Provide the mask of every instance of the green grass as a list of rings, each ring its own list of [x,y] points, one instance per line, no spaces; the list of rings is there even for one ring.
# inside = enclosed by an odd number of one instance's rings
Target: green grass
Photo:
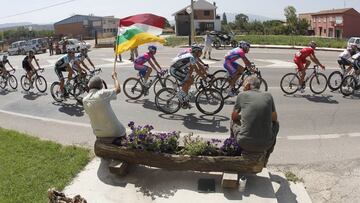
[[[65,147],[50,141],[42,141],[36,138],[10,130],[5,130],[0,128],[0,203],[42,202],[47,202],[47,190],[52,187],[61,190],[83,169],[90,159],[90,150],[72,146]]]
[[[244,35],[242,36],[236,36],[237,41],[243,40],[248,41],[253,44],[268,45],[281,45],[302,46],[306,46],[312,40],[317,42],[318,47],[339,48],[345,48],[348,40],[342,39],[338,39],[324,38],[304,36],[298,36],[276,35]],[[175,36],[166,38],[166,42],[165,45],[173,47],[183,45],[188,45],[188,37],[176,37]],[[198,43],[203,43],[203,36],[198,36],[195,41]]]

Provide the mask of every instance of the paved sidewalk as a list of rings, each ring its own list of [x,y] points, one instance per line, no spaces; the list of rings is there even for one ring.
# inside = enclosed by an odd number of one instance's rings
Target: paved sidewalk
[[[269,173],[267,169],[263,169],[263,172],[256,175],[248,175],[245,192],[240,192],[237,190],[224,189],[220,187],[222,173],[204,173],[188,171],[167,171],[159,169],[142,166],[132,167],[130,173],[124,177],[119,177],[109,172],[108,167],[108,161],[96,157],[74,180],[64,191],[67,195],[72,196],[79,194],[89,202],[102,203],[145,203],[149,202],[164,203],[170,202],[175,203],[193,202],[200,203],[209,203],[238,202],[241,200],[245,202],[263,203],[284,202],[299,202],[306,203],[311,202],[310,198],[304,188],[303,184],[297,184],[289,183],[280,172]],[[199,179],[215,179],[215,192],[207,193],[198,192],[197,188]]]

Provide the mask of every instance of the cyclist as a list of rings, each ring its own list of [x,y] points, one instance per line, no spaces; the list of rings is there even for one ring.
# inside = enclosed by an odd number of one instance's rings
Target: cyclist
[[[3,55],[2,60],[0,60],[0,75],[4,76],[7,72],[8,74],[8,72],[5,67],[6,64],[10,64],[8,65],[13,69],[11,70],[15,70],[11,64],[10,63],[8,59],[7,60],[7,55]]]
[[[149,85],[147,82],[148,79],[153,69],[156,71],[157,71],[156,67],[160,68],[159,69],[159,72],[163,71],[162,70],[160,66],[154,56],[156,54],[157,48],[157,47],[153,45],[149,45],[151,46],[148,46],[148,52],[147,52],[140,56],[136,58],[134,62],[134,66],[135,70],[139,71],[139,75],[144,78],[144,81],[145,85]],[[148,62],[150,65],[150,67],[146,65],[143,65]]]
[[[26,76],[30,82],[31,80],[31,79],[36,70],[32,63],[33,59],[34,60],[39,70],[40,68],[39,64],[35,56],[34,52],[35,51],[31,50],[27,53],[29,54],[23,59],[22,64],[23,69],[26,71]],[[32,84],[31,82],[30,84]]]
[[[76,71],[81,75],[86,74],[86,73],[82,67],[84,67],[87,71],[91,72],[91,71],[85,63],[84,60],[87,59],[90,64],[93,68],[95,71],[95,67],[94,65],[90,59],[87,54],[87,49],[82,47],[80,53],[76,54],[74,59],[73,68]]]
[[[233,49],[225,56],[224,67],[227,71],[229,76],[230,81],[229,82],[229,88],[227,91],[228,95],[232,97],[236,95],[235,87],[235,83],[239,78],[244,71],[246,69],[235,61],[241,58],[243,61],[246,67],[251,67],[251,64],[246,55],[250,50],[250,43],[244,41],[240,41],[239,43],[239,47]]]
[[[345,72],[345,74],[349,72],[353,66],[354,59],[353,61],[352,56],[353,56],[358,53],[358,49],[356,44],[352,44],[351,46],[346,49],[339,55],[338,64],[342,67]],[[347,70],[346,67],[346,66],[348,66]]]
[[[300,86],[299,88],[302,93],[305,91],[305,86],[304,79],[306,74],[306,70],[310,65],[312,60],[315,64],[316,64],[320,66],[321,68],[325,69],[325,66],[321,64],[315,55],[316,43],[313,41],[311,41],[308,46],[308,47],[302,49],[298,52],[295,54],[294,61],[297,66],[299,72],[300,78]],[[308,58],[306,57],[310,57],[311,61],[306,59]]]
[[[178,52],[177,57],[182,56],[180,55],[191,53],[192,50],[191,47],[189,48],[187,48],[183,50],[179,53]],[[205,63],[202,61],[201,57],[200,57],[196,59],[198,60],[197,61],[202,64],[203,68],[204,66],[204,71],[207,72],[209,68],[209,65]],[[193,44],[193,46],[198,46],[195,44]]]
[[[58,59],[55,65],[55,69],[54,67],[55,72],[59,79],[60,85],[61,97],[65,98],[64,97],[64,83],[65,81],[62,72],[68,72],[68,77],[67,84],[72,78],[73,71],[71,67],[71,66],[75,57],[75,50],[73,49],[68,49],[67,52],[67,54]]]
[[[204,69],[203,65],[196,60],[201,57],[202,53],[202,47],[201,47],[197,45],[193,45],[191,48],[191,53],[183,54],[174,58],[173,63],[170,67],[170,74],[178,80],[181,87],[181,89],[178,93],[179,98],[182,103],[184,108],[189,107],[189,103],[190,97],[194,96],[191,94],[189,94],[189,90],[191,86],[193,83],[193,78],[191,77],[194,70],[198,74],[205,80],[206,76],[203,71],[200,71],[200,69]]]

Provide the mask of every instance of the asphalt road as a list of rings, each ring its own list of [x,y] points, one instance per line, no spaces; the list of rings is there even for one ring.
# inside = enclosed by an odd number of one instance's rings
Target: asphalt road
[[[359,134],[360,128],[357,122],[360,111],[358,107],[360,97],[356,96],[344,98],[340,93],[327,90],[321,95],[313,95],[308,88],[304,94],[298,93],[291,96],[285,96],[280,89],[279,85],[281,77],[288,72],[294,72],[295,66],[291,63],[295,50],[271,49],[252,49],[249,57],[260,69],[269,86],[269,90],[273,95],[281,127],[279,135],[279,147],[275,153],[274,163],[292,163],[321,161],[336,157],[336,151],[316,158],[317,150],[326,151],[330,148],[337,145],[341,146],[352,145],[360,140]],[[42,67],[46,69],[43,74],[48,82],[48,91],[44,94],[38,94],[35,89],[31,92],[24,92],[19,85],[17,91],[0,90],[0,125],[4,127],[18,128],[34,134],[38,133],[47,136],[42,130],[56,132],[56,134],[79,134],[77,138],[73,136],[53,137],[49,138],[68,144],[75,143],[92,144],[93,138],[88,127],[89,121],[82,107],[77,105],[75,101],[69,100],[64,104],[55,103],[50,94],[49,89],[51,83],[57,79],[52,66],[60,56],[51,56],[47,54],[36,55]],[[206,136],[224,138],[229,135],[229,119],[234,103],[234,99],[227,101],[222,111],[217,116],[204,116],[195,107],[189,110],[181,110],[173,115],[166,115],[158,111],[154,103],[154,96],[151,90],[149,95],[136,101],[130,101],[122,93],[112,105],[120,121],[126,125],[129,121],[134,121],[139,125],[152,124],[157,131],[176,130],[183,132],[192,132]],[[111,88],[112,84],[111,73],[113,66],[113,49],[94,49],[88,54],[97,67],[101,67],[103,71],[101,75]],[[323,72],[328,75],[337,68],[336,61],[339,53],[318,51],[317,56],[328,68]],[[168,48],[160,47],[156,56],[160,64],[164,67],[169,67],[172,59],[180,50],[179,48]],[[128,60],[122,63],[117,63],[117,71],[121,82],[130,77],[136,76],[136,72]],[[223,57],[228,50],[214,50],[212,57],[219,60],[205,60],[214,71],[222,68]],[[20,83],[20,77],[24,72],[21,67],[22,56],[10,56],[9,60],[17,69],[15,74]],[[338,161],[344,158],[358,158],[357,149],[344,149],[344,156],[338,156]],[[29,121],[33,118],[53,119],[53,124],[39,124],[43,121],[37,122]],[[319,141],[323,143],[330,142],[329,147],[317,145]],[[304,145],[316,150],[303,150]],[[302,159],[293,160],[303,153]],[[125,54],[122,59],[128,59],[129,55]],[[66,121],[55,125],[57,121]],[[144,52],[143,47],[138,53]],[[67,127],[59,128],[62,124]],[[7,121],[16,122],[11,124]],[[291,151],[295,153],[286,154]]]

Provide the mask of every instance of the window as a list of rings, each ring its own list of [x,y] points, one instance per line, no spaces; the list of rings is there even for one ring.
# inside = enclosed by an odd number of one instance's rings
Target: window
[[[206,10],[205,12],[204,10],[204,16],[210,16],[210,11]]]
[[[326,34],[326,31],[328,30],[324,29],[324,34]]]
[[[321,17],[318,17],[318,21],[320,24],[321,20]]]
[[[323,19],[324,24],[325,23],[327,22],[327,18],[325,16]]]
[[[343,17],[341,16],[336,16],[335,19],[336,24],[342,24],[343,22]]]

